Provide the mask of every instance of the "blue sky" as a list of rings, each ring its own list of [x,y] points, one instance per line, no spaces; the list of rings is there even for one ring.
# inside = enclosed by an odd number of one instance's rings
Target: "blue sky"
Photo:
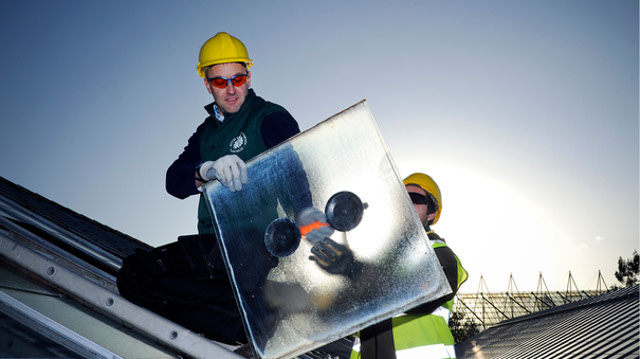
[[[521,290],[535,289],[540,271],[551,289],[566,289],[569,270],[581,289],[595,288],[598,269],[611,286],[618,256],[628,258],[639,246],[638,1],[399,1],[395,2],[289,1],[226,3],[210,1],[28,1],[0,1],[0,39],[4,55],[0,57],[0,175],[74,210],[153,245],[168,243],[181,234],[196,232],[196,198],[180,201],[165,193],[163,176],[205,114],[202,107],[212,100],[194,69],[201,44],[219,31],[226,31],[244,41],[254,62],[252,86],[260,96],[287,107],[304,130],[366,97],[401,176],[418,171],[430,173],[442,187],[444,212],[435,229],[446,238],[472,275],[462,291],[475,292],[481,274],[492,291],[505,291],[511,272]]]

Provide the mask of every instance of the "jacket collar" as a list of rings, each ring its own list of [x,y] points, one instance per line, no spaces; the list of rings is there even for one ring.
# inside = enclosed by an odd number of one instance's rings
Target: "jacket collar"
[[[251,104],[255,99],[257,97],[254,90],[251,87],[248,92],[244,102],[241,107],[236,113],[232,114],[225,114],[225,119],[231,119],[237,115],[244,112],[246,109],[251,107]],[[209,115],[215,118],[215,112],[213,107],[216,102],[213,102],[203,107]]]

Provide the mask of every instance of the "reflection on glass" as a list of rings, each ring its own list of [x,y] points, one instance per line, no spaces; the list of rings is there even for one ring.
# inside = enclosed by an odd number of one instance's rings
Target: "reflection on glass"
[[[283,358],[298,355],[405,311],[417,305],[447,295],[451,291],[406,193],[367,104],[363,101],[248,162],[250,182],[239,192],[232,193],[215,181],[204,186],[207,202],[216,222],[219,239],[247,332],[256,352],[263,358]],[[296,230],[296,215],[312,207],[325,212],[334,229],[333,234],[316,245],[314,256],[311,251],[313,243]],[[331,257],[336,253],[342,254],[337,258]]]

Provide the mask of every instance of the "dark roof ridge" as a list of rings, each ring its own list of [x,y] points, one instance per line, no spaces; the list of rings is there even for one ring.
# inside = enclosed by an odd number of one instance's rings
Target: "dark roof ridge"
[[[4,185],[11,187],[16,191],[26,193],[26,194],[57,208],[64,212],[78,217],[97,226],[133,241],[139,242],[139,240],[129,235],[86,216],[60,204],[45,197],[28,189],[17,184],[12,182],[4,177],[0,176],[0,193],[4,192],[1,186]],[[15,198],[11,199],[15,201],[19,199]]]

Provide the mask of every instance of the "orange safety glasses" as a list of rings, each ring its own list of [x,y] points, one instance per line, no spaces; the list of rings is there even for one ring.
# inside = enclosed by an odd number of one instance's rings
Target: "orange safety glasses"
[[[212,78],[207,78],[207,81],[214,87],[221,89],[225,89],[230,82],[234,87],[242,86],[241,85],[245,84],[248,78],[248,74],[239,74],[229,78],[220,76]]]

